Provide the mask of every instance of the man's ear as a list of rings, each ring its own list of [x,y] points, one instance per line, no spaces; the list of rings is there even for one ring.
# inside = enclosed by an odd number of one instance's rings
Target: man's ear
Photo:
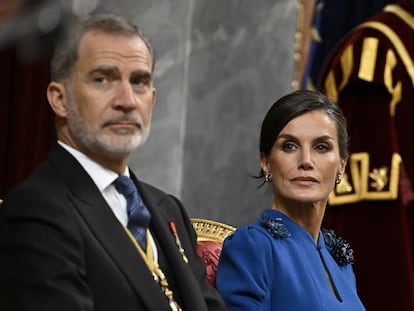
[[[55,114],[60,117],[66,117],[67,115],[67,99],[66,92],[65,88],[63,84],[55,81],[53,81],[49,83],[47,90],[47,97],[50,105]]]
[[[156,100],[157,92],[156,88],[153,88],[152,93],[153,93],[152,96],[153,97],[152,99],[152,103],[153,109],[156,103]]]

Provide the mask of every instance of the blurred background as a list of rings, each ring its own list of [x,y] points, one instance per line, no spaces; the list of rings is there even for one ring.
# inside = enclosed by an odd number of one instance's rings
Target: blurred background
[[[40,160],[48,146],[45,141],[53,140],[53,124],[48,116],[49,110],[45,94],[48,77],[47,61],[54,41],[69,17],[74,14],[82,15],[91,12],[110,12],[124,15],[134,20],[149,38],[155,49],[156,59],[154,82],[158,92],[149,139],[132,157],[130,165],[141,179],[179,197],[184,203],[191,216],[215,219],[238,226],[254,219],[260,210],[269,205],[270,196],[258,188],[260,182],[251,176],[259,173],[258,146],[260,125],[266,111],[277,98],[292,89],[295,65],[294,58],[298,3],[290,0],[225,1],[217,0],[177,0],[135,1],[131,0],[15,1],[2,0],[0,27],[0,43],[3,55],[0,59],[3,68],[8,68],[9,76],[1,75],[12,84],[2,90],[14,105],[8,107],[8,127],[3,123],[2,135],[8,136],[8,151],[4,163],[11,161],[0,175],[3,179],[0,198],[30,170],[34,163],[22,164],[33,161],[32,154]],[[40,117],[39,109],[44,112]]]
[[[0,147],[0,200],[13,187],[24,179],[45,157],[51,143],[55,140],[53,116],[46,99],[46,88],[49,81],[49,58],[55,42],[69,18],[94,12],[106,12],[120,14],[132,19],[150,39],[156,54],[154,81],[157,91],[157,103],[154,110],[150,136],[145,145],[133,154],[130,165],[140,179],[182,199],[190,217],[206,218],[223,222],[237,227],[254,221],[262,210],[271,206],[272,192],[255,177],[259,172],[259,133],[262,120],[269,107],[280,97],[295,89],[315,89],[324,64],[347,33],[362,22],[380,12],[385,5],[395,2],[391,0],[177,0],[0,0]],[[356,262],[354,266],[360,295],[368,310],[414,310],[414,230],[408,226],[414,219],[411,201],[402,205],[399,198],[394,201],[361,201],[354,205],[336,206],[327,210],[326,223],[351,242],[355,252]],[[414,31],[414,15],[406,14],[407,22]]]

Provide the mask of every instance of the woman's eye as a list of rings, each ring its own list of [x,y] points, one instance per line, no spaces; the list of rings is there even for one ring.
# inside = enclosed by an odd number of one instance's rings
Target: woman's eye
[[[318,144],[316,147],[317,150],[322,151],[326,151],[330,150],[330,149],[329,145],[325,144]]]
[[[283,142],[282,149],[285,151],[289,151],[294,150],[296,149],[296,145],[290,142],[285,142],[284,144]]]

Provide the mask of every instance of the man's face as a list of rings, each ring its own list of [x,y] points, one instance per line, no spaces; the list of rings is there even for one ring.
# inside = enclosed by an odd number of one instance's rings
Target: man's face
[[[155,90],[152,85],[152,60],[148,49],[143,41],[138,37],[128,37],[109,34],[99,31],[90,31],[85,34],[80,43],[79,52],[79,57],[73,68],[69,81],[65,83],[67,96],[67,119],[69,144],[93,158],[101,156],[112,158],[128,156],[130,152],[145,142],[149,132],[152,110],[155,103]]]

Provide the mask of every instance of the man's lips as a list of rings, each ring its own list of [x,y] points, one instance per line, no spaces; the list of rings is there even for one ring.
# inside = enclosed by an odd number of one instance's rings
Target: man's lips
[[[138,122],[130,120],[120,120],[116,121],[109,121],[104,123],[104,127],[121,128],[141,128],[141,126],[140,122]]]

